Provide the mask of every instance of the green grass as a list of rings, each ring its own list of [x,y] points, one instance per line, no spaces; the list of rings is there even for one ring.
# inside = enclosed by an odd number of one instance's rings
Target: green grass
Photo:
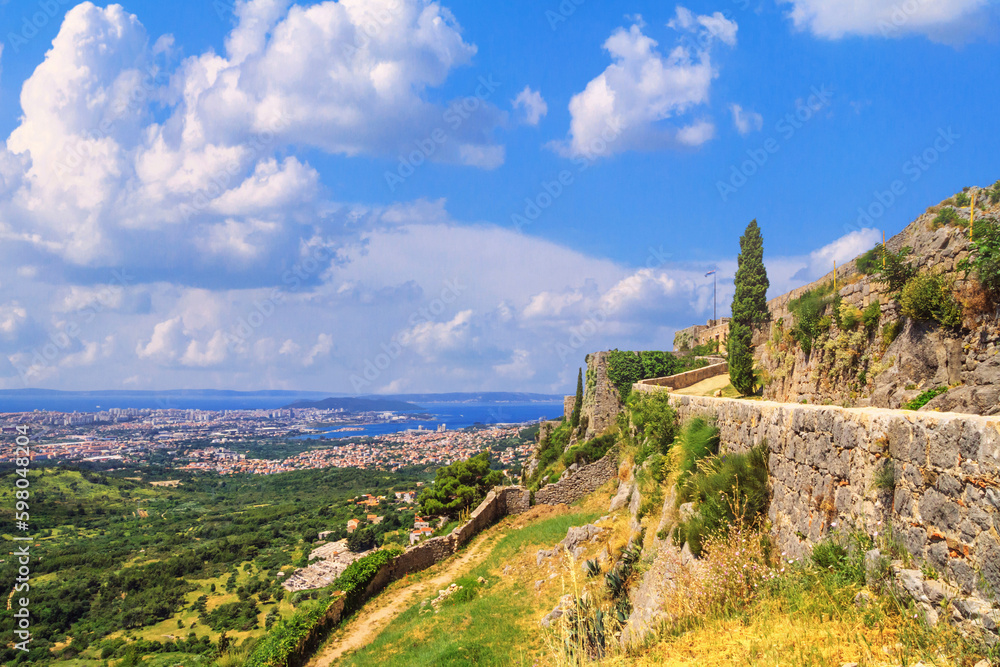
[[[934,398],[948,391],[948,387],[942,386],[922,392],[922,393],[902,406],[902,409],[909,410],[918,410],[924,406]]]
[[[532,581],[503,580],[499,576],[505,566],[516,559],[535,552],[538,548],[548,547],[564,538],[569,527],[590,522],[600,515],[595,512],[575,512],[533,522],[502,537],[484,561],[453,581],[464,589],[442,603],[439,613],[421,612],[420,603],[415,604],[398,617],[368,646],[343,660],[340,664],[361,667],[365,666],[406,665],[410,667],[430,667],[454,665],[533,665],[535,657],[544,649],[538,621],[541,614]],[[487,580],[486,585],[478,582],[480,576]]]
[[[677,468],[680,472],[681,478],[679,484],[695,472],[697,461],[707,456],[717,453],[720,445],[719,429],[712,423],[701,417],[695,417],[684,423],[680,434],[675,441],[675,448],[678,452]]]

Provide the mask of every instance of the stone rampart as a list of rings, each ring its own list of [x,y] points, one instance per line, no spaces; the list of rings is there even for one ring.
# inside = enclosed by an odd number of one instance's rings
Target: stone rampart
[[[833,528],[859,527],[871,533],[885,531],[889,525],[917,561],[929,564],[968,593],[978,589],[996,596],[1000,585],[1000,417],[868,408],[849,408],[690,396],[670,395],[682,419],[698,413],[716,417],[723,445],[737,452],[766,442],[772,493],[769,515],[780,549],[802,557]],[[658,390],[646,384],[644,391]]]

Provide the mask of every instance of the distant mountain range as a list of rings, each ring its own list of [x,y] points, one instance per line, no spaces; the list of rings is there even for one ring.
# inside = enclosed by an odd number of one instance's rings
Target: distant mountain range
[[[363,398],[386,398],[423,403],[503,403],[562,402],[564,396],[558,395],[518,392],[454,392],[450,393],[425,393],[403,394],[367,395]]]
[[[334,401],[325,404],[327,408],[338,407],[354,411],[396,411],[421,410],[421,404],[501,404],[562,403],[562,396],[519,392],[461,392],[350,396],[342,393],[316,391],[272,390],[249,391],[206,389],[143,390],[127,389],[70,391],[34,388],[0,390],[0,413],[45,410],[61,412],[91,412],[116,408],[233,410],[238,409],[276,409],[282,406],[303,407],[313,402]]]
[[[316,401],[302,400],[283,406],[283,410],[289,408],[296,409],[306,408],[325,409],[341,409],[352,412],[401,411],[411,411],[421,409],[419,405],[404,401],[381,397],[373,398],[331,397]]]
[[[6,389],[0,390],[0,396],[15,396],[19,397],[34,396],[95,397],[120,397],[131,396],[152,398],[165,396],[174,397],[272,397],[291,397],[329,395],[329,392],[313,391],[279,390],[266,390],[250,391],[207,389],[140,390],[99,390],[71,391],[36,388],[26,388],[22,389]]]

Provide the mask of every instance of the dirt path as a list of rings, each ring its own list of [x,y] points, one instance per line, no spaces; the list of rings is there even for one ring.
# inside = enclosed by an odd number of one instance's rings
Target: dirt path
[[[335,632],[305,667],[329,667],[346,653],[362,648],[369,643],[395,618],[421,597],[445,587],[468,568],[481,562],[489,552],[488,538],[494,534],[491,530],[473,541],[456,559],[444,564],[444,569],[429,579],[418,581],[400,588],[391,587],[364,605],[361,611]]]

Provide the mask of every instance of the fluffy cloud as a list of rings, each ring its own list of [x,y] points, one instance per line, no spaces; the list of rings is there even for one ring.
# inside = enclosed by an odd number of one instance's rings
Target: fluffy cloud
[[[0,151],[0,236],[13,253],[26,246],[43,264],[63,263],[91,269],[115,266],[141,255],[145,281],[171,276],[191,284],[228,281],[234,286],[256,280],[267,267],[294,265],[303,239],[349,240],[361,226],[349,224],[365,215],[324,201],[317,170],[295,157],[278,157],[291,145],[346,155],[395,156],[439,130],[447,137],[429,159],[491,168],[503,163],[505,149],[490,137],[505,115],[488,101],[488,86],[452,103],[430,101],[430,90],[441,85],[452,71],[469,63],[477,48],[465,42],[454,16],[438,3],[419,0],[341,0],[301,6],[282,0],[250,0],[236,3],[237,25],[227,37],[223,56],[210,51],[176,62],[171,37],[152,40],[137,17],[115,4],[102,9],[87,1],[68,11],[46,57],[22,86],[22,118]]]
[[[939,41],[957,41],[980,34],[984,26],[982,19],[991,11],[989,0],[869,0],[863,3],[852,0],[780,0],[791,5],[790,17],[797,28],[810,31],[817,36],[830,39],[838,39],[848,35],[898,37],[910,34],[922,34]]]
[[[760,131],[763,126],[763,117],[758,113],[751,110],[744,110],[741,105],[736,104],[732,104],[730,108],[735,126],[741,135],[746,135],[754,131]]]
[[[696,146],[709,140],[715,133],[710,121],[699,119],[685,123],[681,118],[707,101],[712,81],[717,75],[710,56],[714,43],[719,42],[735,46],[737,25],[717,12],[712,15],[696,15],[679,5],[669,27],[679,32],[682,39],[665,55],[659,51],[657,42],[644,33],[641,23],[616,30],[603,45],[614,61],[569,102],[571,117],[569,135],[565,141],[553,143],[553,147],[563,155],[595,157],[637,149],[658,149],[677,145]]]
[[[832,271],[834,262],[841,265],[873,247],[881,241],[881,232],[871,227],[851,232],[824,246],[812,252],[809,257],[808,266],[802,269],[795,277],[801,280],[815,280]]]
[[[548,109],[547,104],[541,96],[540,92],[531,90],[530,86],[526,86],[517,96],[512,103],[513,108],[521,113],[519,115],[521,122],[535,127],[547,113]]]

